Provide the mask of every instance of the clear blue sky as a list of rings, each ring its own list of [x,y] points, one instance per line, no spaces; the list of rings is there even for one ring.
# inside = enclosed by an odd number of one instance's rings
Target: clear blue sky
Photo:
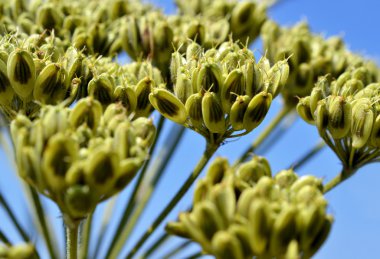
[[[364,167],[353,177],[327,195],[329,202],[329,210],[334,216],[336,220],[329,238],[315,258],[345,258],[349,259],[364,258],[378,258],[378,253],[380,226],[380,204],[377,199],[380,195],[380,166],[376,164]],[[290,25],[306,18],[314,32],[323,33],[329,36],[338,34],[343,36],[351,50],[367,55],[379,61],[380,26],[379,17],[380,3],[376,0],[364,0],[360,1],[348,0],[344,1],[322,0],[284,0],[282,4],[270,11],[269,16],[281,24]],[[141,220],[138,229],[124,250],[128,250],[134,242],[152,221],[157,214],[178,189],[200,157],[205,143],[201,137],[192,132],[187,132],[180,144],[179,152],[175,154],[168,168],[168,172],[161,181],[155,196],[151,202],[147,211]],[[277,141],[267,156],[274,172],[287,167],[317,142],[319,138],[316,129],[297,119],[285,136]],[[0,188],[12,201],[12,205],[23,218],[23,224],[28,225],[31,219],[25,214],[23,198],[20,194],[20,190],[11,170],[9,163],[5,160],[3,150],[0,150]],[[340,164],[332,152],[326,149],[297,173],[306,174],[310,173],[329,180],[340,170]],[[253,141],[255,137],[265,126],[281,105],[278,98],[264,123],[251,134],[240,139],[226,144],[218,150],[217,155],[226,156],[232,161],[239,156],[242,150]],[[191,202],[192,190],[170,215],[169,219],[175,219],[178,212],[186,209]],[[61,231],[60,215],[55,207],[49,206],[48,216],[53,220],[56,230]],[[164,0],[156,0],[152,2],[164,8],[166,12],[172,13],[174,9],[172,2]],[[181,239],[173,239],[166,248],[160,251],[160,255],[178,243]],[[0,224],[2,228],[8,224],[0,209]],[[194,245],[188,250],[181,254],[180,258],[196,250],[198,246]],[[118,204],[126,199],[129,189],[122,193]],[[13,232],[13,228],[6,228],[8,232]],[[167,128],[172,126],[167,124]]]

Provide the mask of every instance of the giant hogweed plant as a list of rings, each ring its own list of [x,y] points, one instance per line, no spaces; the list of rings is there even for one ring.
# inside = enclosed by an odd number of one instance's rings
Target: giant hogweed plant
[[[0,2],[0,101],[2,136],[2,146],[16,166],[15,171],[24,185],[30,204],[35,230],[47,249],[35,245],[35,238],[23,226],[10,205],[11,201],[0,192],[0,204],[23,243],[15,243],[4,225],[0,224],[0,258],[112,258],[155,257],[156,250],[168,239],[177,236],[188,240],[167,256],[174,256],[192,242],[199,244],[199,251],[192,256],[212,255],[216,258],[311,258],[327,239],[334,221],[324,195],[366,165],[380,160],[380,143],[379,70],[375,64],[349,51],[339,37],[324,38],[311,32],[306,22],[287,28],[279,26],[267,16],[266,10],[271,7],[269,2],[239,1],[177,0],[178,13],[167,16],[155,7],[137,1],[123,0],[64,1],[12,0]],[[178,190],[157,215],[151,224],[125,255],[123,250],[161,178],[186,129],[190,129],[206,139],[203,155],[183,184],[178,183]],[[255,153],[281,121],[295,110],[304,121],[315,126],[323,141],[293,167],[274,173],[267,159]],[[293,172],[325,145],[329,146],[341,161],[343,170],[328,184],[313,175],[299,176]],[[131,188],[130,197],[123,200],[124,208],[120,219],[97,221],[92,217],[100,203],[111,203],[124,188]],[[45,196],[55,204],[61,213],[59,219],[65,227],[66,253],[61,255],[57,238],[45,213]],[[218,148],[233,139],[252,142],[233,164],[223,157],[212,158]],[[246,135],[256,129],[265,118],[275,98],[283,98],[282,109],[253,142]],[[195,182],[193,201],[174,221],[166,222],[166,218]],[[154,153],[166,119],[175,123],[161,150]],[[258,37],[262,38],[265,50],[263,57],[256,58],[248,47]],[[165,233],[145,251],[143,245],[162,224],[166,224]],[[115,58],[124,51],[133,59],[126,65],[119,64]],[[90,239],[93,225],[101,225],[100,235]],[[197,178],[211,159],[212,161],[203,179]],[[109,243],[104,242],[105,231],[114,232]],[[155,126],[152,113],[159,117]],[[115,211],[109,206],[105,214]],[[135,186],[128,185],[135,178]]]

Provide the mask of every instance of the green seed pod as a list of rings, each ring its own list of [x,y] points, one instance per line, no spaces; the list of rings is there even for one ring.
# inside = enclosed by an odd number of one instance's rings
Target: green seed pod
[[[185,104],[187,99],[189,98],[189,96],[193,94],[192,87],[191,79],[183,73],[178,73],[177,78],[176,84],[174,86],[174,92],[175,94],[182,103]]]
[[[296,227],[296,219],[297,209],[293,206],[289,205],[282,210],[275,220],[273,226],[271,233],[270,246],[269,244],[270,250],[272,255],[277,256],[283,255],[286,251],[289,244],[292,240],[296,238],[297,234]]]
[[[94,131],[98,128],[103,111],[102,107],[99,101],[92,98],[92,97],[88,97],[78,101],[74,108],[72,110],[69,116],[69,120],[71,125],[76,128],[84,124],[85,124]]]
[[[185,105],[173,94],[167,90],[162,88],[155,88],[149,96],[149,100],[153,107],[158,111],[165,117],[179,124],[184,124],[187,119],[187,115]]]
[[[179,216],[179,221],[183,223],[186,229],[187,235],[194,240],[200,244],[204,250],[209,251],[211,251],[210,242],[208,238],[205,235],[202,230],[197,224],[195,217],[193,213],[189,214],[190,213],[181,213]]]
[[[189,234],[186,227],[185,226],[182,222],[168,222],[168,223],[165,227],[165,231],[171,234],[176,235],[180,237],[186,238],[190,238]]]
[[[67,93],[69,85],[67,79],[67,74],[65,69],[60,65],[56,63],[51,63],[45,67],[38,76],[36,80],[35,87],[33,93],[34,98],[39,101],[45,104],[54,104],[59,102],[63,100]]]
[[[124,189],[127,185],[134,177],[138,171],[141,165],[141,164],[138,160],[134,158],[129,158],[131,159],[126,159],[121,161],[120,164],[120,168],[117,175],[115,177],[115,182],[112,191],[112,195],[120,191]]]
[[[71,166],[77,158],[79,153],[79,148],[77,142],[73,139],[68,137],[62,133],[58,133],[49,139],[45,150],[42,157],[42,171],[45,178],[46,183],[50,188],[52,192],[56,192],[57,190],[61,190],[66,187],[65,180],[66,174]]]
[[[243,121],[244,127],[248,132],[253,130],[255,128],[262,122],[266,115],[270,107],[272,100],[272,96],[270,93],[264,92],[260,92],[260,93],[254,96],[248,105],[247,109],[245,113]]]
[[[353,105],[352,112],[351,126],[352,142],[352,147],[356,148],[360,148],[364,147],[367,143],[369,138],[370,138],[374,122],[374,113],[372,109],[370,100],[366,99],[360,99]]]
[[[86,163],[86,167],[85,176],[86,182],[91,188],[95,189],[99,196],[110,191],[115,182],[115,178],[119,173],[120,168],[119,165],[119,157],[116,152],[111,151],[106,148],[99,147],[98,149],[93,149]]]
[[[15,94],[7,75],[7,65],[1,59],[0,62],[0,106],[5,106],[10,105],[11,102]]]
[[[141,38],[139,26],[137,18],[133,16],[128,16],[126,17],[126,21],[121,27],[121,32],[122,46],[124,50],[128,53],[133,60],[135,60],[141,55],[142,51],[142,46],[141,44],[142,40]]]
[[[42,126],[43,136],[44,139],[48,139],[55,134],[60,132],[64,132],[68,129],[69,125],[68,117],[70,112],[66,109],[58,106],[47,106],[50,108],[43,108],[43,115],[40,120]]]
[[[198,60],[203,51],[202,46],[197,43],[193,41],[187,46],[186,51],[186,60]],[[181,58],[177,57],[176,60],[177,58],[180,62],[177,61],[177,67],[178,67],[182,66],[185,62],[185,60],[180,53],[176,52]],[[203,42],[202,40],[201,42]],[[176,69],[175,71],[177,71]]]
[[[300,245],[303,251],[308,250],[308,249],[314,241],[316,236],[322,229],[325,222],[325,211],[324,207],[318,206],[314,204],[309,207],[300,209],[297,216],[297,228],[300,232]]]
[[[299,191],[302,187],[307,186],[313,186],[320,190],[321,191],[323,190],[322,179],[317,178],[314,176],[310,175],[306,175],[297,179],[292,185],[290,189],[291,192],[295,193]]]
[[[277,173],[275,177],[274,178],[276,182],[276,184],[280,186],[280,188],[284,188],[285,189],[289,188],[297,181],[298,177],[293,170],[294,169],[290,169],[286,170],[283,170]]]
[[[288,61],[279,61],[269,70],[268,74],[269,84],[266,90],[270,93],[271,93],[273,97],[276,97],[282,90],[286,83],[289,76],[289,66],[287,62]]]
[[[201,44],[205,42],[206,36],[206,30],[204,24],[198,21],[194,20],[192,21],[191,21],[186,30],[186,38],[196,41],[196,42]]]
[[[136,113],[136,117],[146,117],[150,112],[152,108],[151,107],[149,100],[149,96],[151,92],[151,88],[153,84],[153,80],[148,77],[145,77],[139,81],[135,88],[136,95],[137,99]]]
[[[140,117],[132,121],[132,126],[135,128],[133,129],[136,133],[136,137],[141,139],[140,140],[142,142],[138,145],[143,146],[149,148],[153,143],[156,137],[156,128],[151,118]]]
[[[373,126],[372,133],[371,131],[370,141],[371,145],[377,148],[379,148],[380,146],[380,115],[378,115],[375,120]]]
[[[16,150],[17,152],[17,162],[18,172],[21,178],[23,178],[26,182],[42,190],[45,185],[45,181],[41,175],[40,164],[40,160],[34,148],[30,147],[23,147],[19,145]]]
[[[131,87],[125,86],[117,86],[114,91],[113,95],[113,99],[115,99],[115,101],[121,102],[121,103],[126,109],[128,113],[129,114],[135,111],[135,110],[137,106],[137,97],[135,92]]]
[[[231,225],[230,225],[228,229],[228,232],[237,238],[242,248],[243,254],[245,257],[246,258],[253,256],[252,251],[250,246],[248,230],[245,225],[235,224]]]
[[[334,139],[340,139],[344,137],[349,133],[351,126],[352,111],[351,104],[344,99],[344,98],[340,96],[336,96],[330,99],[329,108],[328,113],[329,111],[329,116],[328,129]]]
[[[317,108],[318,104],[318,102],[324,98],[322,89],[320,87],[316,86],[317,87],[314,87],[310,95],[310,101],[309,99],[310,107],[310,111],[312,115],[315,115],[315,112]]]
[[[287,247],[286,252],[284,258],[285,259],[297,259],[301,258],[299,254],[300,254],[300,250],[298,242],[296,240],[292,240]]]
[[[206,178],[202,179],[201,179],[196,182],[196,185],[193,196],[193,207],[197,206],[197,204],[198,204],[205,200],[209,197],[209,195],[212,185]]]
[[[102,74],[98,76],[93,78],[88,84],[88,94],[93,97],[97,100],[99,100],[102,105],[106,105],[110,104],[113,100],[113,94],[115,87],[114,83],[106,74]]]
[[[269,205],[265,200],[261,199],[256,199],[251,205],[249,211],[249,223],[248,227],[250,240],[250,244],[253,251],[256,255],[262,255],[268,252],[267,249],[269,244],[269,240],[272,229],[273,221],[269,206]]]
[[[222,86],[220,95],[221,97],[221,101],[224,113],[229,113],[231,108],[231,107],[239,95],[243,95],[245,91],[244,79],[243,72],[239,69],[233,69],[227,76]]]
[[[255,10],[257,7],[255,3],[251,1],[241,1],[243,2],[238,2],[234,8],[231,14],[231,19],[230,23],[231,25],[231,29],[234,35],[232,35],[238,39],[239,39],[244,36],[250,36],[249,33],[252,29],[252,24],[256,24]],[[244,38],[241,39],[244,40]]]
[[[204,123],[210,132],[215,133],[223,134],[226,130],[226,124],[225,115],[222,109],[222,107],[215,93],[211,92],[206,92],[203,97],[202,102],[202,111]]]
[[[250,208],[253,203],[257,197],[257,192],[252,188],[247,188],[243,190],[238,199],[236,213],[247,219],[249,218],[249,214]]]
[[[62,14],[63,13],[60,13],[58,8],[57,8],[52,4],[45,4],[47,5],[43,5],[38,9],[37,14],[36,20],[38,25],[39,25],[43,28],[49,30],[53,30],[57,32],[62,28],[63,19]]]
[[[325,241],[327,238],[330,232],[332,226],[333,220],[334,219],[330,216],[327,216],[323,225],[323,226],[320,231],[315,238],[314,242],[313,242],[308,250],[304,251],[304,254],[305,258],[310,258],[315,254]]]
[[[68,188],[65,194],[65,207],[66,207],[71,218],[78,219],[82,219],[86,217],[92,210],[95,205],[93,200],[91,196],[92,196],[91,189],[87,186],[76,185]]]
[[[228,186],[220,184],[221,185],[217,185],[211,190],[210,197],[213,202],[216,206],[223,220],[225,225],[228,226],[232,220],[236,209],[236,196],[234,190],[232,186]]]
[[[234,130],[238,131],[244,129],[244,116],[251,98],[247,95],[242,95],[237,97],[235,101],[232,105],[231,109],[229,113],[230,118],[230,122]]]
[[[251,186],[254,186],[262,176],[271,176],[271,173],[270,168],[267,167],[268,163],[267,162],[261,163],[258,160],[254,159],[250,161],[242,164],[241,164],[237,170],[236,175],[239,179],[247,183]]]
[[[24,100],[28,100],[33,92],[34,85],[36,78],[36,74],[35,67],[33,59],[32,54],[25,50],[17,49],[10,53],[8,60],[7,66],[7,70],[8,78],[16,94],[20,96]]]
[[[325,133],[326,128],[327,129],[329,121],[329,115],[328,110],[325,99],[319,101],[315,113],[315,123],[317,127],[319,133],[322,137]]]
[[[177,51],[173,53],[172,54],[170,66],[170,70],[171,80],[173,83],[174,84],[176,84],[177,76],[181,67],[182,67],[185,62],[186,64],[186,60],[182,55],[182,54]]]
[[[253,59],[251,60],[246,61],[246,63],[242,68],[243,71],[246,84],[245,87],[246,94],[251,97],[255,96],[258,92],[262,91],[263,78],[259,68],[258,67],[255,63]]]
[[[215,253],[216,257],[222,259],[232,259],[230,258],[239,259],[244,259],[245,257],[244,258],[242,247],[237,237],[226,231],[218,231],[212,239],[212,242],[211,242],[213,253]]]
[[[197,226],[207,238],[209,241],[213,237],[216,232],[225,228],[224,222],[222,217],[216,206],[212,202],[208,201],[204,201],[194,208],[192,214],[194,218],[195,223]]]
[[[211,91],[217,94],[220,92],[223,82],[222,72],[220,67],[217,64],[213,63],[207,63],[202,66],[196,78],[196,87],[195,91],[198,92],[202,90],[209,91]]]
[[[67,185],[67,186],[82,185],[85,181],[85,163],[81,161],[77,161],[76,163],[72,164],[72,165],[67,172],[65,176],[65,181]]]
[[[189,114],[190,121],[193,127],[198,128],[202,128],[203,122],[202,103],[202,101],[203,97],[201,93],[196,93],[189,96],[189,97],[186,102],[185,106],[188,116]]]
[[[229,167],[229,164],[227,159],[222,157],[216,157],[209,167],[207,171],[206,178],[212,185],[214,185],[221,182],[222,180],[226,178],[226,174]]]
[[[363,82],[356,79],[349,79],[351,80],[347,80],[340,90],[339,95],[344,97],[348,97],[353,95],[364,88]]]
[[[301,118],[306,122],[310,124],[315,124],[314,115],[311,111],[310,96],[306,96],[306,97],[300,99],[297,105],[297,111]]]
[[[122,160],[129,157],[130,156],[129,154],[131,146],[131,136],[129,135],[129,131],[131,127],[130,123],[127,121],[123,121],[125,122],[120,123],[117,127],[114,134],[114,149],[118,154],[120,159]]]

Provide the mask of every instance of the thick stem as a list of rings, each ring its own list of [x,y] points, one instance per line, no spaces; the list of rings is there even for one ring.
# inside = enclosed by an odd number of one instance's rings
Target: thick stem
[[[132,258],[138,251],[149,237],[157,228],[171,211],[173,209],[186,193],[202,171],[205,166],[215,152],[219,146],[219,144],[207,144],[206,150],[191,174],[190,175],[180,189],[164,209],[154,221],[152,225],[148,229],[137,242],[136,244],[130,252],[125,258]]]
[[[136,223],[149,201],[154,189],[162,175],[172,155],[177,148],[180,140],[185,132],[185,128],[178,125],[174,124],[170,131],[170,133],[164,141],[165,145],[160,150],[157,156],[154,160],[154,163],[150,169],[146,178],[149,185],[145,186],[142,181],[144,176],[147,171],[148,164],[145,165],[141,175],[140,173],[139,180],[134,189],[127,206],[123,212],[122,217],[119,223],[118,228],[107,253],[107,257],[118,254],[126,242]],[[141,199],[138,199],[139,193],[143,189],[143,194]],[[134,208],[137,203],[138,207]],[[149,179],[153,176],[153,180]]]
[[[324,186],[324,193],[326,193],[328,192],[346,180],[352,176],[356,171],[356,169],[353,169],[343,168],[341,172],[329,182]]]
[[[255,151],[264,141],[277,126],[286,116],[287,114],[293,110],[292,106],[285,105],[279,112],[272,120],[269,125],[265,128],[252,144],[252,145],[247,148],[243,153],[240,158],[235,161],[234,166],[235,166],[243,162],[249,157],[251,153]]]
[[[80,222],[69,219],[64,216],[65,220],[66,238],[66,259],[77,259],[78,257],[78,242],[79,226]]]

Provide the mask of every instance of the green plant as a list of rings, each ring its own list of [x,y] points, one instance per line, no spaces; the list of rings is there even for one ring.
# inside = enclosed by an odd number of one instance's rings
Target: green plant
[[[110,242],[105,249],[107,258],[134,257],[197,180],[192,203],[188,210],[178,215],[178,220],[167,222],[165,233],[142,255],[149,256],[173,234],[200,244],[201,250],[194,257],[207,254],[220,258],[309,258],[315,254],[327,238],[333,223],[324,194],[350,177],[365,165],[379,160],[380,109],[378,101],[380,90],[378,67],[372,62],[349,51],[339,37],[324,38],[311,32],[306,22],[288,28],[282,27],[270,19],[266,12],[270,2],[240,1],[176,1],[179,14],[167,16],[152,6],[135,1],[123,0],[91,1],[33,1],[14,0],[0,4],[2,26],[0,44],[0,104],[3,132],[2,145],[16,164],[15,170],[25,183],[25,187],[40,234],[44,238],[49,258],[60,258],[56,238],[44,213],[45,207],[41,199],[44,195],[58,206],[65,226],[66,258],[100,257],[99,248],[104,243],[103,234],[111,227],[108,210],[95,246],[90,246],[92,226],[99,223],[93,217],[98,204],[111,201],[133,178],[137,178],[129,199],[125,201],[121,219],[117,223]],[[122,251],[159,182],[184,133],[186,127],[204,138],[206,142],[202,157],[174,196],[167,202],[127,255]],[[294,166],[273,174],[269,160],[255,154],[281,122],[296,112],[305,121],[315,126],[323,141]],[[278,114],[232,165],[222,157],[214,158],[203,180],[198,177],[221,145],[233,139],[243,138],[261,124],[271,107],[272,101],[282,95],[283,104]],[[0,228],[0,257],[9,258],[45,257],[32,243],[32,238],[18,221],[7,199],[0,194],[0,203],[25,243],[20,245],[13,244],[6,231]],[[328,146],[342,162],[342,171],[332,181],[325,184],[315,176],[298,176],[294,171],[324,146]],[[176,123],[161,150],[155,152],[166,120]],[[257,59],[248,46],[258,37],[262,38],[266,54]],[[134,60],[122,66],[114,58],[124,51]],[[159,117],[155,125],[150,117],[154,111]]]

